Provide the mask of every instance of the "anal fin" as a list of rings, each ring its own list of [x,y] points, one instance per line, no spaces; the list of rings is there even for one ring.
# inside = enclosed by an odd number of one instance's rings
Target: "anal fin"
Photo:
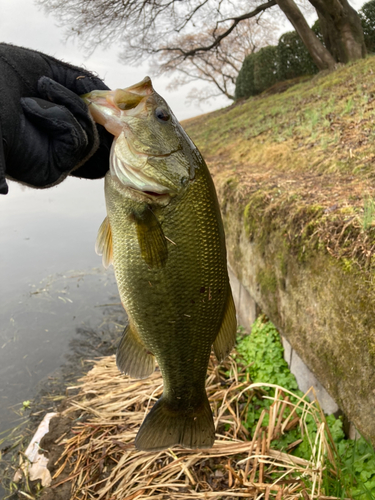
[[[132,378],[143,379],[141,378],[146,378],[153,373],[155,366],[155,359],[152,353],[149,352],[143,343],[135,329],[130,323],[126,328],[116,354],[116,362],[119,370]]]
[[[102,255],[102,260],[104,268],[108,268],[111,263],[112,265],[113,258],[112,233],[108,215],[99,228],[95,246],[95,250],[98,255]]]
[[[237,325],[236,312],[231,290],[230,291],[227,301],[223,319],[220,330],[213,344],[215,355],[219,362],[220,362],[229,354],[233,347],[236,341]]]

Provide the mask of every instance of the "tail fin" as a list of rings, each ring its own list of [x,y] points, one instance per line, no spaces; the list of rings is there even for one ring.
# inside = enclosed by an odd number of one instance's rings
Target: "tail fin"
[[[187,448],[209,448],[213,446],[215,438],[215,432],[213,419],[211,410],[206,394],[204,400],[200,406],[193,411],[185,412],[172,411],[163,397],[158,400],[144,421],[135,439],[135,445],[137,449],[145,451],[157,451],[169,448],[177,445]]]

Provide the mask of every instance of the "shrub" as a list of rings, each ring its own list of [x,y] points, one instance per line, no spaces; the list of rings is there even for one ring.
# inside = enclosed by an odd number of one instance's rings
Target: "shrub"
[[[235,99],[247,98],[262,92],[278,82],[309,74],[316,74],[318,70],[311,57],[297,33],[294,31],[282,35],[277,46],[268,46],[261,49],[258,52],[248,55],[245,59],[236,80]],[[318,38],[322,41],[323,37],[320,31],[319,21],[316,21],[312,28]]]
[[[375,52],[375,0],[371,0],[363,5],[359,11],[359,15],[361,20],[364,36],[365,44],[368,52]]]
[[[249,97],[256,94],[254,83],[254,60],[255,54],[250,54],[245,58],[236,80],[235,96],[235,100]]]
[[[301,76],[314,74],[319,71],[309,53],[298,34],[294,31],[283,34],[280,38],[277,46],[268,46],[261,49],[258,52],[248,55],[245,59],[236,80],[235,99],[246,98],[260,93],[272,86],[277,82],[295,78]],[[319,20],[317,20],[311,28],[324,45],[322,33],[320,29]],[[373,0],[368,4],[375,4],[375,0]]]
[[[278,50],[276,46],[267,46],[255,53],[254,62],[254,85],[256,93],[262,92],[276,83],[279,79],[279,73]]]
[[[321,43],[325,46],[325,45],[322,32],[321,33],[320,22],[318,18],[314,23],[311,28],[314,33]]]
[[[301,76],[310,74],[314,74],[318,72],[318,69],[314,63],[312,58],[298,34],[294,31],[283,34],[279,39],[278,45],[279,69],[279,77],[280,81],[291,79]]]

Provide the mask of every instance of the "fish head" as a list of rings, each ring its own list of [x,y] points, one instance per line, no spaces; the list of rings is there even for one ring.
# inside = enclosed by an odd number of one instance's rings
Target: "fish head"
[[[189,183],[193,179],[199,153],[196,147],[184,131],[166,102],[153,88],[150,77],[146,77],[142,82],[127,88],[110,91],[94,91],[82,97],[89,106],[90,111],[95,121],[103,126],[116,137],[112,147],[110,161],[110,169],[111,175],[119,180],[124,186],[153,199],[160,197],[164,199],[173,197],[185,190]]]

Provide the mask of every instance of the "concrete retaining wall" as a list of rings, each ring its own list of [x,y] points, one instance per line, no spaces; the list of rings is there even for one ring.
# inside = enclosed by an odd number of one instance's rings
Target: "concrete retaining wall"
[[[312,372],[303,361],[285,337],[281,336],[284,349],[284,357],[291,371],[295,375],[300,391],[307,392],[312,387],[314,387],[318,400],[325,413],[330,414],[338,412],[339,408],[337,404],[325,389]],[[234,300],[236,305],[237,315],[239,325],[243,326],[248,332],[251,332],[251,326],[261,312],[261,310],[254,300],[245,286],[239,281],[231,268],[229,268],[229,274]]]
[[[233,204],[229,198],[220,200],[222,204],[232,285],[240,323],[248,330],[260,310],[268,316],[282,335],[286,357],[302,391],[314,386],[320,402],[327,413],[335,412],[340,408],[347,417],[364,436],[375,444],[375,287],[365,274],[357,270],[347,269],[325,252],[313,252],[306,258],[300,259],[289,250],[277,230],[263,234],[260,243],[255,237],[249,238],[243,214],[239,213],[238,200]]]

